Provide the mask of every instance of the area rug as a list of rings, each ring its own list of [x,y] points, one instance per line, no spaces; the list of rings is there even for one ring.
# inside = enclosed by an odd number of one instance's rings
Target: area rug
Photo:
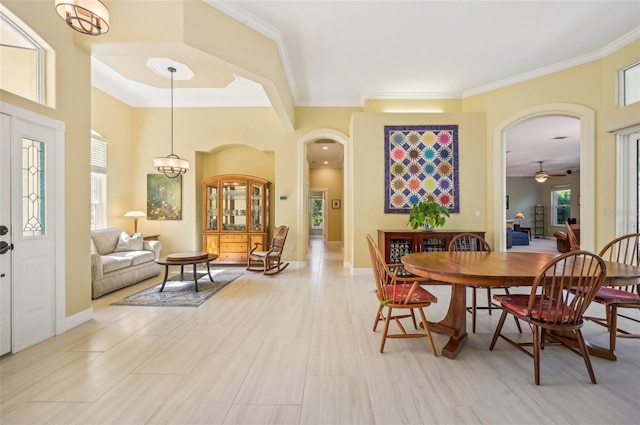
[[[211,282],[206,273],[200,276],[198,280],[199,292],[195,292],[192,273],[185,273],[182,281],[179,274],[167,280],[164,290],[159,292],[162,283],[126,297],[119,301],[113,303],[110,305],[143,306],[163,306],[186,307],[196,307],[200,305],[216,293],[242,275],[242,273],[227,272],[225,271],[216,272],[212,271],[214,282]]]

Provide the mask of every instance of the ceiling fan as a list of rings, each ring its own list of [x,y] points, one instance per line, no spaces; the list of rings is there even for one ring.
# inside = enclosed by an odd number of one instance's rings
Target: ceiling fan
[[[546,181],[549,177],[555,177],[566,176],[566,174],[565,173],[559,174],[551,174],[543,170],[542,167],[543,161],[538,161],[540,165],[540,170],[535,173],[534,177],[537,182],[542,183]]]

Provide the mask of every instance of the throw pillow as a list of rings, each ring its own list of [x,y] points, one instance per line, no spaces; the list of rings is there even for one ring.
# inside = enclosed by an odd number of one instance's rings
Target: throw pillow
[[[137,233],[130,237],[126,232],[122,232],[119,238],[118,243],[114,252],[133,251],[138,251],[143,250],[143,238],[141,233]]]

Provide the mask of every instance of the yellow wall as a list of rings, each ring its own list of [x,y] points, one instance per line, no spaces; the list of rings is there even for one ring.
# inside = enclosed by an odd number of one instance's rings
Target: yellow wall
[[[482,113],[402,114],[356,113],[353,117],[352,139],[353,143],[354,205],[353,237],[354,255],[354,267],[359,268],[371,267],[365,236],[370,233],[375,239],[378,229],[411,229],[407,226],[408,214],[384,214],[384,125],[446,125],[457,124],[459,133],[459,162],[460,214],[452,214],[445,227],[449,229],[482,230],[487,229],[486,204],[487,200],[486,191],[487,172],[486,165],[485,115]],[[478,210],[480,217],[475,217]]]
[[[107,227],[120,227],[129,233],[133,233],[133,223],[132,219],[124,217],[125,212],[136,210],[146,212],[146,198],[134,198],[131,188],[131,183],[133,179],[133,171],[137,165],[134,160],[137,145],[133,136],[133,109],[98,89],[92,88],[91,93],[91,129],[97,132],[108,141],[107,150]],[[138,230],[146,234],[151,234],[148,230],[146,224],[146,217],[138,220]]]
[[[344,236],[342,235],[343,229],[343,170],[332,168],[312,168],[309,174],[309,185],[310,191],[319,190],[326,190],[326,208],[327,216],[325,222],[327,227],[326,231],[327,241],[331,242],[342,241]],[[340,208],[333,208],[333,200],[340,200]]]

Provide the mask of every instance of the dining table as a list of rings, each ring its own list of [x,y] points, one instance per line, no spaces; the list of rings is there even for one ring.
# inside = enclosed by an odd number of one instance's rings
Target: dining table
[[[430,278],[432,280],[451,284],[451,297],[447,312],[444,318],[438,322],[427,322],[431,331],[447,334],[450,338],[442,350],[442,356],[454,359],[468,340],[466,328],[466,285],[489,287],[531,286],[538,273],[551,260],[560,254],[546,253],[493,251],[489,252],[447,251],[434,251],[432,252],[418,252],[405,255],[400,259],[406,271],[418,276]],[[603,285],[610,286],[628,284],[638,284],[640,280],[640,268],[620,263],[606,261],[606,277]],[[617,359],[614,352],[586,341],[590,354],[612,360]],[[554,335],[570,345],[577,346],[577,342],[569,335]]]

